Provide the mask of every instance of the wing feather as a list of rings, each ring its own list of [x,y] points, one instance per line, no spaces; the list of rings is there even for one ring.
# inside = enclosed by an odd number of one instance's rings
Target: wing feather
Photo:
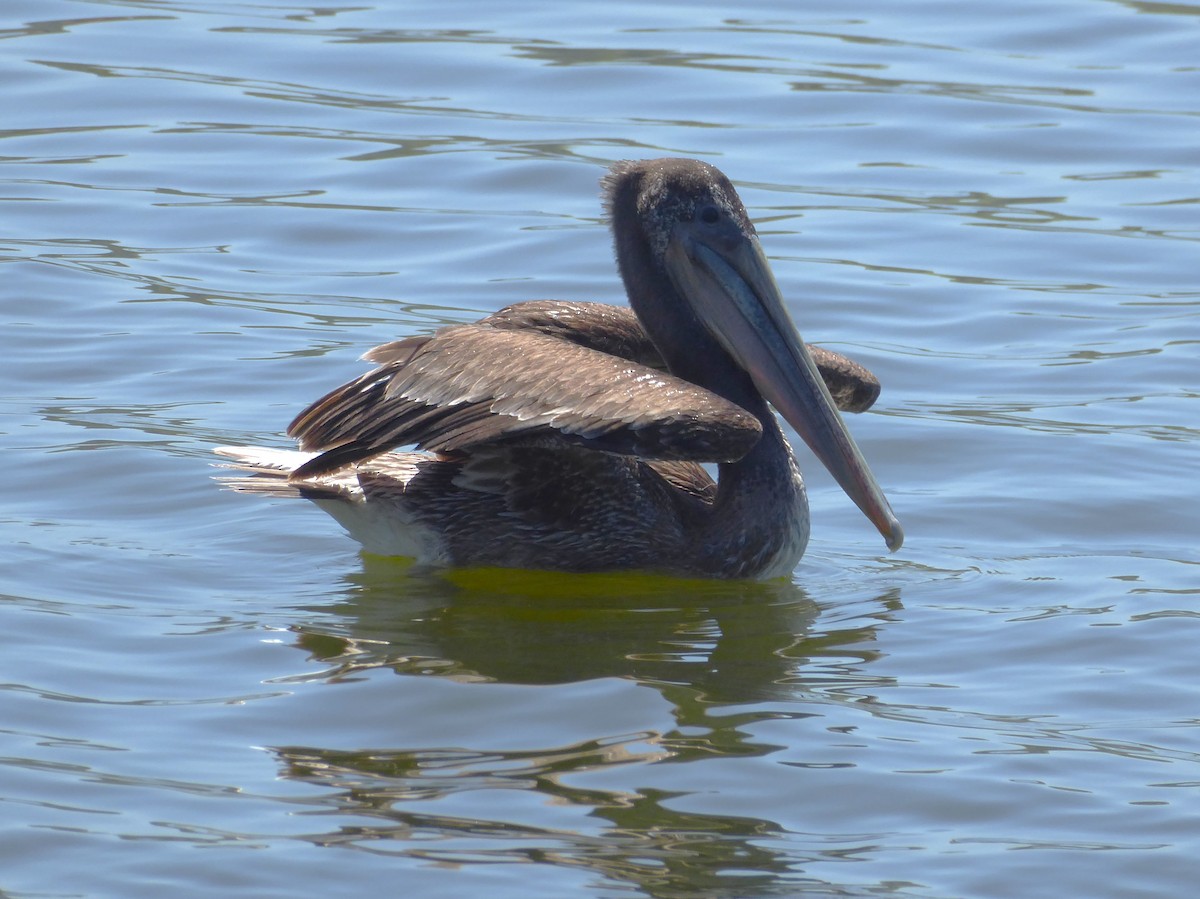
[[[412,444],[445,454],[500,441],[547,445],[569,443],[661,461],[727,461],[742,457],[762,433],[756,419],[739,407],[695,385],[666,373],[662,357],[630,308],[603,304],[544,300],[514,304],[474,324],[446,327],[432,335],[406,338],[376,347],[363,356],[379,367],[330,392],[301,413],[288,429],[304,450],[322,452],[297,470],[295,477],[311,477],[400,446]],[[879,394],[879,383],[868,370],[834,351],[809,346],[839,409],[865,411]]]
[[[498,328],[535,330],[653,368],[665,371],[665,362],[630,307],[594,303],[548,300],[514,303],[481,321]],[[842,411],[858,413],[870,409],[880,394],[880,382],[867,368],[838,352],[809,344],[808,348],[838,408]]]
[[[324,451],[296,472],[295,477],[311,476],[407,444],[446,454],[497,441],[561,441],[651,459],[731,460],[742,457],[758,439],[762,430],[755,416],[706,390],[669,374],[536,330],[505,329],[478,323],[444,328],[431,337],[387,345],[368,354],[383,365],[326,395],[300,414],[288,430],[306,451]]]

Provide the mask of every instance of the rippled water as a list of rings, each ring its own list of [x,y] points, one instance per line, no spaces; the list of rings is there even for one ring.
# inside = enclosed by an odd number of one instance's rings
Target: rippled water
[[[942,2],[293,5],[272,0],[7,0],[0,14],[0,137],[4,478],[0,683],[0,894],[13,897],[324,896],[397,889],[410,896],[1186,896],[1200,874],[1200,692],[1197,688],[1197,243],[1198,5],[1098,0],[972,4]],[[812,463],[813,543],[790,583],[735,585],[497,573],[415,574],[398,562],[364,558],[318,509],[221,493],[208,478],[212,444],[273,443],[303,404],[359,370],[364,348],[533,297],[620,299],[595,183],[609,160],[669,154],[705,157],[738,183],[803,334],[868,363],[886,384],[879,406],[851,424],[909,534],[895,556]]]

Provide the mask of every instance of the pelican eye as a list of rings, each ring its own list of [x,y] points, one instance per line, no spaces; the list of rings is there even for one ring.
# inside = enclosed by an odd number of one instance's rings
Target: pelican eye
[[[719,209],[715,206],[711,205],[707,205],[699,210],[698,216],[701,221],[707,224],[715,224],[720,220],[721,216]]]

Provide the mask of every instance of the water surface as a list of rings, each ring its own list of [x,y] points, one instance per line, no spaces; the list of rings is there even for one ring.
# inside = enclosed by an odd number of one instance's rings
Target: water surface
[[[400,889],[413,897],[1110,896],[1187,894],[1200,874],[1200,722],[1194,646],[1198,622],[1196,217],[1199,5],[1143,2],[752,4],[681,3],[304,5],[201,0],[10,0],[0,14],[2,413],[5,483],[0,620],[0,893],[11,897],[312,896]],[[317,508],[220,493],[208,478],[213,444],[285,444],[285,424],[306,402],[360,370],[365,348],[536,297],[621,300],[595,182],[611,160],[669,154],[708,159],[739,185],[802,334],[867,363],[886,385],[878,407],[850,424],[909,534],[894,556],[814,461],[803,460],[813,502],[813,543],[790,582],[740,585],[484,572],[437,575],[366,557]]]

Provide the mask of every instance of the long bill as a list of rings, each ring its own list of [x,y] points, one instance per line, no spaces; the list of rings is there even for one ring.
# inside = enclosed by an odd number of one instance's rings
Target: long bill
[[[890,551],[898,550],[904,541],[903,529],[844,423],[812,359],[786,310],[765,255],[754,237],[719,242],[720,248],[683,228],[671,237],[665,258],[668,275],[708,331],[749,374],[759,391],[787,420],[884,538]]]

